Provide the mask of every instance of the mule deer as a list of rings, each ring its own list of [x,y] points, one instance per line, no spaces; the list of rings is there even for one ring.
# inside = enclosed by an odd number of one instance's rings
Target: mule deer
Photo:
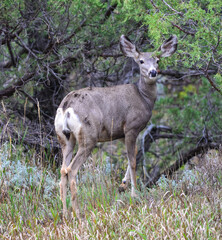
[[[70,185],[72,206],[73,210],[77,210],[77,199],[76,176],[79,169],[90,154],[97,142],[104,142],[117,139],[125,138],[125,142],[128,158],[128,167],[125,176],[122,181],[123,186],[127,184],[131,178],[131,195],[135,197],[136,179],[136,158],[135,147],[138,134],[144,129],[151,117],[152,111],[156,98],[156,81],[159,58],[171,56],[177,50],[177,36],[172,36],[161,45],[158,56],[154,56],[154,54],[149,52],[139,52],[135,46],[128,38],[122,35],[120,39],[120,47],[124,55],[128,57],[132,57],[140,67],[140,80],[135,84],[131,84],[102,88],[86,88],[70,92],[62,101],[57,111],[55,119],[55,129],[62,149],[63,157],[61,172],[60,192],[63,205],[63,212],[66,216],[67,209],[66,204],[67,186],[68,180]],[[78,146],[78,151],[72,160],[73,150],[77,140]]]

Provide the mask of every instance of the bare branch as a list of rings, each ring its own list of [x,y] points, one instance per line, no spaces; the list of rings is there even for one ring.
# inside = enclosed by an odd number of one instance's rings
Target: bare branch
[[[23,86],[32,79],[35,74],[35,72],[30,72],[32,73],[27,73],[24,77],[19,80],[11,86],[7,88],[0,91],[0,99],[2,99],[4,97],[8,97],[12,96],[17,89],[22,87]]]
[[[23,28],[21,26],[17,32],[12,34],[13,33],[8,33],[8,37],[7,35],[4,39],[0,40],[0,44],[2,45],[6,44],[9,39],[9,41],[17,37],[17,35],[18,35],[22,32]]]
[[[181,16],[183,16],[183,13],[179,12],[173,8],[164,0],[161,1],[169,8],[176,13]]]
[[[154,8],[156,8],[159,12],[159,9],[155,4],[153,1],[154,0],[150,0],[150,1]]]
[[[16,64],[15,60],[11,46],[11,44],[9,40],[7,40],[7,45],[10,55],[12,64],[15,68]]]
[[[17,38],[20,42],[23,47],[31,54],[34,58],[39,59],[35,54],[25,43],[16,33]]]
[[[207,71],[205,75],[207,79],[213,88],[222,95],[222,93],[220,89],[218,88],[210,77],[208,73],[207,74]]]
[[[101,25],[102,24],[109,18],[112,13],[116,8],[118,4],[116,3],[112,5],[111,5],[106,12],[105,15],[104,19],[101,21]]]
[[[78,54],[75,56],[68,56],[68,57],[57,60],[50,63],[49,64],[50,67],[52,67],[65,64],[72,62],[76,62],[78,59]]]
[[[183,71],[185,72],[169,69],[165,70],[161,70],[160,69],[159,74],[171,76],[178,78],[180,78],[184,76],[196,76],[205,75],[206,73],[205,71],[201,70],[191,70]],[[215,70],[208,69],[207,72],[209,74],[216,74],[217,71]]]
[[[11,60],[3,62],[0,62],[0,69],[4,69],[12,67],[13,65],[12,58]],[[28,52],[27,50],[23,48],[17,55],[17,56],[14,61],[16,62],[14,63],[18,63],[18,62],[20,58],[24,53],[28,53]]]
[[[220,89],[218,88],[210,77],[208,73],[208,71],[212,58],[210,58],[210,60],[208,62],[206,69],[204,70],[205,76],[213,88],[217,91],[222,95],[222,93]],[[214,49],[214,51],[216,51],[216,47],[217,48],[219,44],[219,40],[218,39],[218,44],[217,45]]]
[[[64,44],[70,41],[70,39],[72,39],[85,25],[86,27],[86,23],[87,19],[84,19],[81,23],[75,30],[73,33],[72,33],[67,37],[61,41],[59,41],[55,44],[58,45]]]
[[[184,29],[178,25],[173,22],[170,22],[173,26],[177,28],[181,31],[187,34],[194,36],[195,34],[195,32],[190,32]],[[165,20],[167,20],[166,18]]]
[[[21,93],[25,95],[33,104],[34,102],[34,104],[37,108],[38,104],[38,103],[36,99],[35,99],[26,92],[20,89],[18,89]],[[55,119],[51,116],[50,116],[42,111],[41,107],[40,110],[40,111],[43,116],[47,117],[47,119],[49,119],[53,120]]]
[[[194,36],[195,34],[195,32],[191,32],[184,29],[178,25],[173,22],[168,20],[167,18],[163,17],[164,20],[170,22],[173,26],[177,28],[181,31],[187,34]],[[177,13],[178,15],[183,16],[183,13],[179,12],[174,9],[167,3],[163,0],[162,0],[164,3],[166,5],[173,11]],[[160,11],[159,9],[152,0],[150,0],[150,1],[154,8],[158,10],[159,11]]]

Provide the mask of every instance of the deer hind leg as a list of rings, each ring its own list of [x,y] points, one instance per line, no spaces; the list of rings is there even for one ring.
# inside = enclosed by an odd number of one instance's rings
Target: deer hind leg
[[[61,171],[60,191],[60,194],[61,200],[63,204],[63,216],[66,216],[67,214],[66,198],[67,194],[67,180],[68,182],[67,175],[67,168],[69,165],[71,161],[74,147],[75,147],[75,143],[76,141],[73,135],[70,135],[70,137],[68,140],[65,136],[59,137],[58,138],[60,143],[62,147],[63,161]]]
[[[76,156],[75,156],[67,169],[68,173],[68,177],[70,186],[71,194],[71,198],[72,208],[75,213],[76,213],[77,217],[79,216],[79,210],[77,202],[77,193],[76,176],[78,172],[78,171],[82,165],[84,163],[91,153],[92,150],[95,145],[96,144],[91,144],[89,143],[85,146],[83,146],[79,145],[79,149],[78,150]]]

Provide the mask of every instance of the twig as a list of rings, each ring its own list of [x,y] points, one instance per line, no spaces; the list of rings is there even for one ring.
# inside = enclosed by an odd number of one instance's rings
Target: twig
[[[164,1],[166,0],[162,0],[163,3],[169,8],[176,13],[181,16],[183,16],[183,13],[179,12],[173,8],[166,2]]]
[[[179,29],[181,31],[187,34],[194,36],[195,34],[195,32],[191,32],[184,29],[178,25],[173,22],[168,20],[167,18],[163,17],[163,19],[169,22],[175,27]],[[174,9],[167,3],[163,0],[162,0],[164,3],[166,5],[173,11],[177,13],[178,15],[183,16],[183,15],[182,13],[177,11]],[[158,10],[159,11],[160,11],[158,7],[157,7],[153,1],[154,0],[150,0],[150,1],[154,8]]]
[[[185,72],[181,71],[180,71],[168,69],[166,70],[160,70],[159,74],[164,75],[172,76],[178,78],[180,78],[184,76],[194,76],[205,75],[206,73],[206,71],[195,70],[183,71]],[[208,69],[207,72],[209,74],[215,74],[216,72],[216,70],[214,70]]]
[[[17,38],[20,42],[23,47],[31,54],[34,58],[39,59],[35,54],[25,43],[17,34],[16,32],[15,34]]]
[[[37,108],[38,106],[38,100],[36,100],[26,92],[24,90],[20,89],[19,90],[18,88],[19,92],[23,93],[26,97],[27,98],[33,103],[34,103],[34,106],[35,104]],[[47,118],[53,120],[55,119],[51,116],[50,116],[42,111],[40,107],[41,114]]]
[[[154,8],[156,8],[159,12],[159,9],[152,0],[150,0],[150,1]]]
[[[36,73],[34,72],[30,73],[27,73],[24,77],[20,79],[15,83],[11,86],[7,88],[0,91],[0,99],[2,99],[4,97],[9,97],[13,95],[16,90],[20,88],[34,77]]]
[[[195,32],[190,32],[185,30],[178,25],[173,23],[173,22],[170,21],[170,22],[173,26],[177,28],[181,31],[187,34],[194,36],[195,34]],[[166,18],[166,20],[167,20],[167,19]]]
[[[206,76],[207,79],[210,83],[212,87],[222,95],[222,93],[220,89],[216,86],[206,71],[205,77]]]
[[[12,39],[16,38],[16,36],[20,34],[22,32],[23,28],[21,26],[18,31],[15,33],[14,34],[8,33],[8,36],[4,37],[6,38],[0,41],[0,45],[2,45],[6,44],[8,40],[12,40]]]
[[[112,13],[116,8],[118,4],[116,3],[112,5],[108,8],[108,9],[105,14],[105,16],[101,23],[103,23],[109,18]]]
[[[209,66],[212,58],[210,58],[210,60],[208,62],[206,69],[204,71],[205,75],[207,79],[210,83],[212,87],[222,95],[222,94],[221,90],[217,87],[210,77],[208,73]],[[219,42],[215,48],[215,51],[216,49],[219,44]]]
[[[10,40],[8,38],[7,42],[7,46],[10,54],[12,64],[15,68],[16,64],[15,60],[11,46]]]

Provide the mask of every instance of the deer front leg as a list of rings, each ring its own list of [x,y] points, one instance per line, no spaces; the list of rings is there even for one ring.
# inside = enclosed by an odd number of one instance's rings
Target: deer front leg
[[[120,193],[125,191],[127,189],[130,178],[131,180],[130,173],[130,167],[128,163],[128,165],[127,170],[123,179],[122,178],[122,182],[119,188],[119,191]],[[135,159],[136,157],[137,151],[137,147],[135,145]],[[129,158],[128,161],[129,162]]]
[[[129,177],[127,176],[130,175],[131,181],[131,195],[132,197],[136,197],[136,191],[135,193],[136,187],[136,146],[136,140],[137,136],[134,132],[130,132],[126,134],[125,139],[126,146],[127,150],[128,158],[128,167],[127,171],[128,171],[129,168],[129,173],[127,172],[125,177]]]

